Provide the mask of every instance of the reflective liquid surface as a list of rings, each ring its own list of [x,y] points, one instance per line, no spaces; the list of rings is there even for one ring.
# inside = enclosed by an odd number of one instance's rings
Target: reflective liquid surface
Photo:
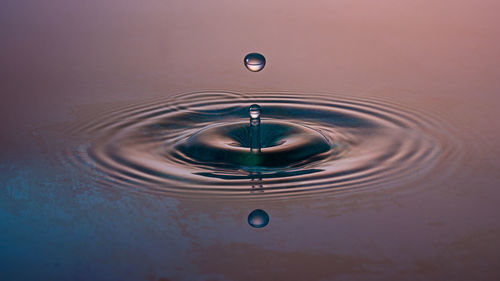
[[[308,94],[256,94],[252,95],[232,93],[203,92],[177,96],[173,99],[159,100],[125,108],[119,108],[89,122],[76,125],[70,130],[89,133],[95,141],[89,146],[81,149],[69,159],[76,165],[93,168],[87,170],[94,177],[100,175],[99,184],[129,189],[133,191],[164,194],[177,193],[188,195],[245,196],[268,196],[318,192],[333,192],[357,189],[385,187],[422,177],[444,159],[452,160],[457,155],[451,135],[432,118],[406,108],[399,108],[393,104],[375,100],[366,100]],[[248,118],[249,103],[261,104],[263,113],[259,118],[258,128],[259,140],[259,152],[252,151],[252,130],[257,129]],[[249,193],[252,181],[257,173],[262,182],[262,193],[255,194]]]
[[[190,281],[471,280],[500,281],[500,233],[499,212],[500,128],[499,115],[500,32],[499,1],[406,1],[392,0],[368,1],[222,1],[96,1],[4,1],[0,9],[1,68],[0,85],[0,280]],[[251,51],[264,55],[263,59],[243,61]]]

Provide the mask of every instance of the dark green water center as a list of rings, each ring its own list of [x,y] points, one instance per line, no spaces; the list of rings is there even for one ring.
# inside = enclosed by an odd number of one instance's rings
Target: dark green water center
[[[264,122],[259,126],[260,146],[259,150],[252,149],[251,139],[256,130],[247,123],[228,124],[210,127],[197,133],[178,145],[178,149],[188,157],[196,161],[210,165],[229,167],[237,169],[248,167],[276,168],[297,166],[317,160],[330,150],[331,146],[327,138],[320,133],[308,127],[286,123],[272,121]]]

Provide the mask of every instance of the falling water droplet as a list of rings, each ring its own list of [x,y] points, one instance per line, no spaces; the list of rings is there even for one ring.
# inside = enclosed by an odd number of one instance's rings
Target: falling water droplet
[[[261,112],[261,107],[259,105],[255,104],[254,104],[249,107],[249,112],[250,118],[255,119],[260,118]]]
[[[262,55],[258,53],[250,53],[246,55],[244,59],[244,63],[247,69],[253,72],[257,72],[262,70],[264,67],[266,63],[265,57]]]
[[[250,213],[248,217],[248,221],[249,225],[255,228],[262,228],[266,226],[269,222],[269,216],[265,211],[260,209],[256,209]]]

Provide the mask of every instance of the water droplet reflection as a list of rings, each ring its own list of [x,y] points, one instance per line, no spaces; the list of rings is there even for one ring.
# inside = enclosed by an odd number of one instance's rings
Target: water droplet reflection
[[[256,209],[250,213],[248,217],[248,221],[249,225],[255,228],[262,228],[268,225],[269,221],[269,216],[265,211],[260,209]]]
[[[247,69],[253,72],[257,72],[262,70],[264,67],[266,63],[265,57],[262,55],[258,53],[250,53],[246,55],[244,59],[244,63]]]
[[[262,179],[262,175],[261,172],[249,172],[249,176],[251,181],[251,186],[250,193],[260,193],[264,192],[264,187]]]

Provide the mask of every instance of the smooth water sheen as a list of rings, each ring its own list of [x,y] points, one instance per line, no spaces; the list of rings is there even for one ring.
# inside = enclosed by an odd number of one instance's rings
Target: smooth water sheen
[[[4,1],[0,9],[1,58],[0,155],[0,280],[99,281],[126,280],[165,281],[345,281],[500,280],[500,203],[500,124],[499,119],[500,97],[500,0],[438,1],[359,0],[355,1],[296,1],[95,1]],[[237,127],[224,151],[251,150],[235,134],[250,125],[248,107],[254,103],[262,106],[261,126],[289,125],[328,140],[328,150],[304,161],[283,158],[290,166],[244,166],[235,161],[223,169],[202,159],[205,155],[193,154],[194,159],[178,150],[199,136],[229,126]],[[251,73],[242,62],[245,54],[258,51],[268,60],[263,70]],[[271,219],[265,228],[253,228],[248,221],[249,214],[256,209],[264,210]],[[296,134],[265,139],[260,154],[287,145],[284,141]],[[247,93],[243,94],[214,92],[222,90]],[[301,151],[311,152],[310,146],[300,146]],[[172,96],[197,91],[204,93]]]
[[[96,176],[100,183],[113,188],[124,187],[137,191],[157,193],[177,193],[186,195],[253,196],[286,195],[323,191],[330,192],[388,187],[422,177],[444,158],[450,159],[453,155],[453,143],[442,126],[438,129],[432,119],[411,110],[385,102],[308,94],[264,94],[248,95],[233,93],[203,92],[180,95],[173,99],[157,100],[124,108],[119,108],[96,118],[93,122],[80,124],[71,129],[78,132],[85,131],[95,140],[77,150],[74,159]],[[262,105],[264,113],[261,117],[261,152],[252,152],[249,142],[249,105],[255,103]],[[260,193],[249,193],[255,186],[255,178],[259,178]]]

